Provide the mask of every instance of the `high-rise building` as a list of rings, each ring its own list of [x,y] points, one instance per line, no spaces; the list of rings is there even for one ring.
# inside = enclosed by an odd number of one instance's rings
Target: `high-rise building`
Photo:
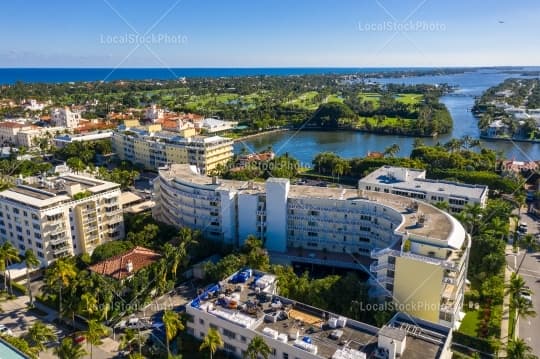
[[[119,184],[73,174],[66,174],[55,177],[41,178],[36,177],[19,180],[15,187],[0,192],[0,241],[10,241],[22,254],[28,249],[32,249],[41,262],[42,266],[46,266],[58,258],[66,256],[92,252],[97,245],[124,237],[124,223],[119,200],[121,193]]]

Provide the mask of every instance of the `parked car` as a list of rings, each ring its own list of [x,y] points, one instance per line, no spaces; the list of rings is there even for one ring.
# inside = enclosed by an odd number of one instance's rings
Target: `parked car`
[[[518,228],[518,232],[525,233],[527,233],[528,229],[528,224],[523,222],[519,224]]]
[[[77,344],[81,345],[85,343],[86,339],[84,335],[76,335],[73,337],[73,341]]]
[[[13,332],[8,328],[4,325],[0,325],[0,334],[3,335],[8,335],[13,336]]]
[[[532,295],[531,290],[527,287],[526,287],[520,292],[520,296],[530,303],[532,303]]]

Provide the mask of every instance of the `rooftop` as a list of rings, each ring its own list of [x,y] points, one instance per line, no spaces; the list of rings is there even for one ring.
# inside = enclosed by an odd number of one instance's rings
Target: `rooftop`
[[[444,192],[451,195],[456,198],[480,198],[488,190],[487,186],[466,184],[462,183],[439,180],[435,180],[425,179],[425,170],[412,169],[399,167],[383,166],[362,178],[359,182],[367,184],[380,185],[390,185],[397,190],[401,189],[409,191],[414,191],[420,193],[429,193]]]
[[[101,262],[95,264],[89,267],[89,270],[98,274],[108,276],[118,280],[124,279],[141,269],[146,267],[157,261],[161,257],[158,253],[146,248],[138,246],[125,253],[118,255]]]
[[[289,185],[289,198],[306,199],[312,199],[316,198],[339,201],[373,201],[392,208],[400,212],[403,218],[402,224],[396,230],[445,241],[451,236],[452,232],[461,228],[452,217],[446,213],[429,204],[419,201],[414,202],[418,207],[417,211],[409,211],[413,200],[400,196],[379,192],[358,191],[357,189],[335,188],[301,185]],[[212,178],[198,174],[188,164],[174,164],[161,170],[160,174],[167,179],[190,183],[198,186],[216,190],[223,189],[246,193],[264,193],[266,183],[218,179],[214,184]],[[267,182],[280,183],[286,183],[288,179],[270,178]],[[416,225],[421,214],[426,219],[422,226]],[[452,245],[457,248],[461,247],[461,242]]]
[[[119,184],[74,174],[71,173],[54,177],[45,178],[41,177],[31,177],[24,179],[24,182],[18,184],[14,187],[6,190],[0,193],[0,197],[23,203],[35,207],[42,208],[54,204],[72,200],[72,193],[77,193],[87,191],[93,194],[99,193],[114,189],[119,188]]]
[[[396,315],[389,324],[382,329],[289,299],[276,295],[276,276],[246,269],[234,274],[218,284],[211,286],[190,303],[190,310],[200,309],[222,319],[251,330],[264,337],[269,337],[307,351],[311,351],[323,358],[352,358],[359,359],[373,356],[377,350],[379,335],[399,339],[406,338],[406,347],[403,358],[438,358],[444,345],[449,330],[436,325],[430,326],[414,319],[404,320],[402,315]],[[346,357],[346,352],[353,354]]]

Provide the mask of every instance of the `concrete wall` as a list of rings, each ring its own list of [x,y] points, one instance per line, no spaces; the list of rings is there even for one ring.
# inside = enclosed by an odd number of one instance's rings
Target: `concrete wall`
[[[287,199],[290,185],[289,180],[283,179],[269,178],[266,183],[267,226],[267,237],[266,246],[270,251],[284,252],[286,251],[287,243]]]

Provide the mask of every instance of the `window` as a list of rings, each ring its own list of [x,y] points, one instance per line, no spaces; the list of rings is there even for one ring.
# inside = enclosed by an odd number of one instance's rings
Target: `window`
[[[23,211],[23,216],[27,217],[28,215],[29,214],[25,211]]]
[[[244,344],[246,341],[247,340],[245,336],[241,336],[241,340]]]
[[[317,237],[318,235],[318,233],[316,232],[309,232],[306,234],[310,237]]]
[[[37,252],[38,257],[43,258],[44,258],[44,256],[42,252],[40,251]]]
[[[288,353],[283,353],[282,358],[285,359],[289,359],[289,357]]]
[[[203,319],[200,318],[199,320],[199,324],[204,325],[204,323],[205,323]]]
[[[224,343],[224,349],[227,351],[234,353],[236,352],[236,347],[228,343]]]
[[[223,331],[223,335],[231,339],[235,339],[236,338],[236,334],[233,332],[229,330],[224,328]]]

